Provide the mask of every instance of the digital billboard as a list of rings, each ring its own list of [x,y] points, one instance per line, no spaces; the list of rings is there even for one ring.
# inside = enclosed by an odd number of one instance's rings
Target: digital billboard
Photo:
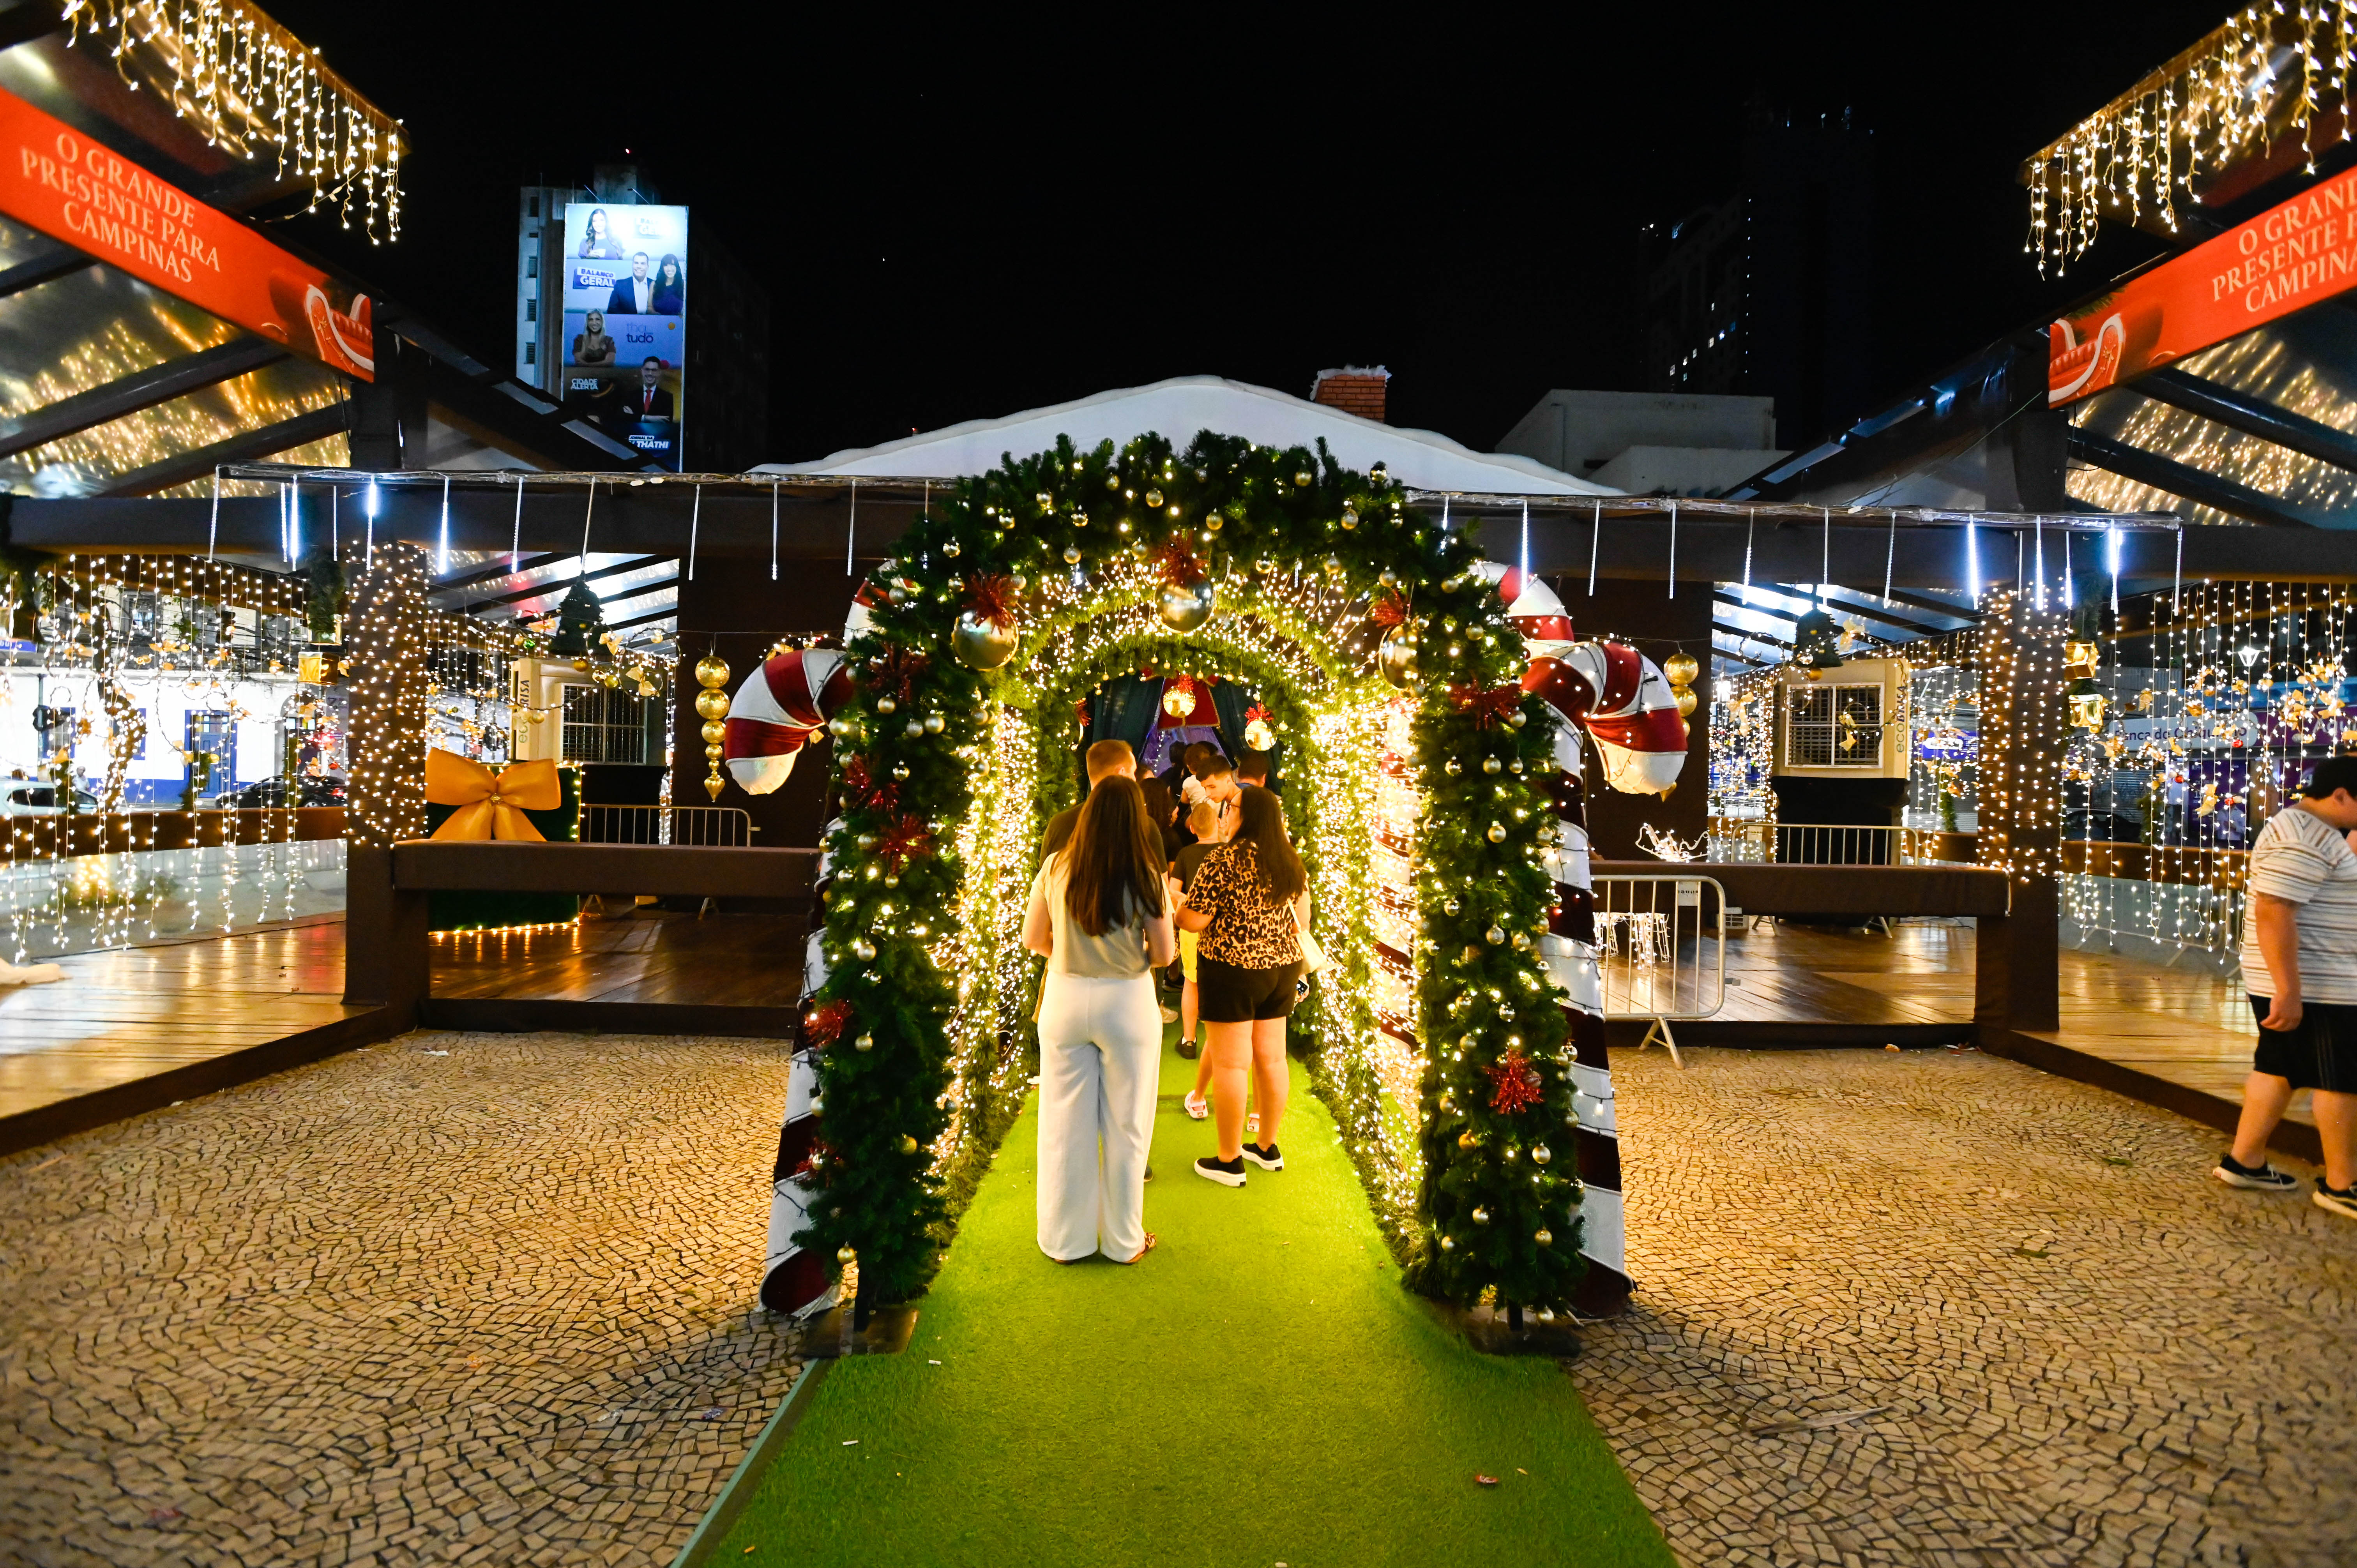
[[[683,465],[684,306],[688,284],[688,209],[683,207],[597,201],[566,203],[563,258],[563,395],[614,436],[676,472]]]
[[[324,273],[27,102],[0,91],[0,212],[191,304],[351,376],[372,381],[373,342],[369,302]]]
[[[2050,336],[2050,406],[2059,406],[2121,383],[2357,285],[2357,168],[2341,173],[2123,285],[2089,308],[2053,325]]]

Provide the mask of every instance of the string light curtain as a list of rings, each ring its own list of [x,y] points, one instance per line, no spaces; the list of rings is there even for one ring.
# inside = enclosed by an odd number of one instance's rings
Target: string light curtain
[[[2180,234],[2179,205],[2199,205],[2205,191],[2239,165],[2295,146],[2308,173],[2316,172],[2315,155],[2349,136],[2352,113],[2346,86],[2357,45],[2357,8],[2342,0],[2301,0],[2246,8],[2025,161],[2018,176],[2029,192],[2029,224],[2024,248],[2041,271],[2061,274],[2092,245],[2104,221],[2124,221],[2166,237]]]
[[[401,167],[408,149],[404,129],[323,63],[317,50],[252,5],[210,0],[62,0],[70,43],[104,48],[124,82],[164,95],[176,115],[199,127],[209,144],[250,162],[274,160],[278,178],[309,184],[308,211],[332,208],[347,229],[359,225],[375,243],[399,239],[402,209]]]

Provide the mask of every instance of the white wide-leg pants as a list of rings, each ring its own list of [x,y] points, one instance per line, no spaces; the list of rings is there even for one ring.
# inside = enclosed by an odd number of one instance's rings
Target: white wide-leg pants
[[[1092,979],[1051,972],[1047,975],[1039,1022],[1041,1050],[1037,1214],[1038,1244],[1051,1259],[1074,1260],[1100,1251],[1117,1262],[1128,1262],[1144,1248],[1143,1190],[1157,1090],[1162,1027],[1150,973],[1118,979]]]

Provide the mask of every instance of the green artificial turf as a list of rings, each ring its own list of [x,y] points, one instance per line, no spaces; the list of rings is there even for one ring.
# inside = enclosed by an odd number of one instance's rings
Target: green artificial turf
[[[709,1562],[872,1568],[953,1563],[985,1568],[1180,1564],[1365,1568],[1377,1564],[1672,1565],[1674,1560],[1566,1375],[1553,1359],[1489,1358],[1469,1349],[1402,1288],[1332,1122],[1297,1064],[1282,1144],[1288,1168],[1231,1190],[1193,1176],[1191,1159],[1213,1149],[1210,1124],[1187,1121],[1179,1105],[1194,1068],[1166,1049],[1146,1220],[1161,1243],[1141,1264],[1050,1263],[1034,1243],[1037,1104],[1025,1110],[979,1190],[903,1354],[842,1361],[807,1396],[811,1403]]]

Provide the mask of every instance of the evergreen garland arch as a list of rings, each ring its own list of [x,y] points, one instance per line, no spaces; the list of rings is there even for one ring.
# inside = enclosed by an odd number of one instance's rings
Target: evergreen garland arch
[[[853,694],[833,718],[839,811],[823,943],[829,972],[811,1001],[825,1125],[802,1246],[858,1266],[863,1304],[900,1301],[919,1293],[1027,1087],[1036,964],[1015,945],[1042,824],[1075,793],[1073,702],[1100,681],[1145,660],[1252,682],[1292,748],[1288,808],[1305,838],[1319,935],[1336,963],[1310,1024],[1316,1072],[1416,1288],[1447,1299],[1564,1309],[1580,1273],[1577,1176],[1532,1151],[1569,1142],[1571,1079],[1557,991],[1537,950],[1555,894],[1542,857],[1555,832],[1544,778],[1554,766],[1554,713],[1520,689],[1525,650],[1466,532],[1444,531],[1383,471],[1348,471],[1323,449],[1274,449],[1205,431],[1182,452],[1156,434],[1081,453],[1069,442],[961,482],[909,529],[845,648]],[[1419,848],[1417,993],[1425,1050],[1418,1101],[1386,1124],[1368,1063],[1366,859],[1373,746],[1395,699],[1371,667],[1374,603],[1396,604],[1423,675],[1411,694],[1415,782],[1428,803]],[[1220,602],[1211,623],[1183,635],[1160,623],[1153,607],[1166,582],[1200,569]],[[973,669],[952,653],[958,618],[976,612],[1012,619],[1016,651],[996,669]]]

